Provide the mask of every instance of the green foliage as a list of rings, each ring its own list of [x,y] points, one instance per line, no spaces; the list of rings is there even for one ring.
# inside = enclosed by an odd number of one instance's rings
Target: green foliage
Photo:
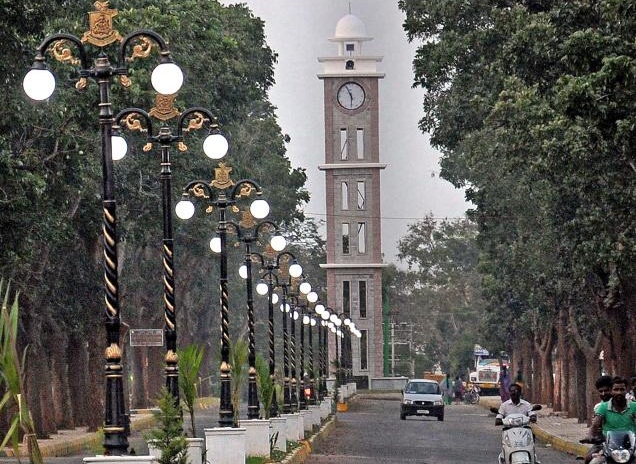
[[[269,374],[269,364],[261,354],[256,353],[255,365],[257,376],[258,395],[262,405],[261,411],[264,418],[269,420],[270,416],[270,409],[275,391],[274,379],[271,378]]]
[[[179,391],[181,400],[186,411],[190,417],[192,436],[196,437],[195,416],[195,408],[197,396],[196,386],[199,379],[201,366],[204,356],[204,348],[192,343],[182,350],[178,350],[179,382]]]
[[[243,339],[238,339],[230,344],[230,364],[232,371],[232,385],[231,398],[234,416],[233,415],[234,427],[238,427],[240,419],[240,406],[242,386],[247,383],[247,376],[248,372],[246,368],[248,361],[248,343]]]
[[[144,437],[161,451],[161,455],[158,460],[159,464],[187,464],[187,441],[182,426],[181,408],[175,404],[175,400],[170,392],[164,387],[163,387],[157,400],[157,404],[159,411],[153,412],[156,418],[158,423],[157,427],[150,430]]]
[[[103,278],[100,237],[102,210],[100,199],[102,183],[97,84],[90,80],[85,91],[76,91],[77,71],[69,62],[57,62],[48,51],[45,59],[56,76],[57,90],[47,102],[31,103],[22,91],[22,79],[33,61],[35,48],[47,35],[62,31],[81,37],[88,28],[87,11],[92,9],[91,2],[29,1],[3,3],[0,32],[5,58],[0,65],[0,78],[7,90],[0,97],[3,109],[0,120],[0,275],[11,276],[23,294],[24,321],[56,321],[55,332],[92,340],[100,318]],[[249,177],[259,182],[273,207],[272,218],[282,224],[303,218],[296,208],[308,200],[305,170],[292,167],[286,154],[285,140],[267,93],[274,81],[275,54],[265,41],[264,24],[243,5],[223,6],[219,1],[133,0],[110,5],[119,11],[112,24],[123,36],[145,27],[161,34],[169,43],[174,60],[184,71],[186,81],[175,102],[179,111],[194,106],[208,107],[217,117],[231,147],[227,161],[234,169],[232,178]],[[122,308],[135,307],[127,315],[129,325],[159,326],[164,321],[154,302],[161,300],[161,262],[162,204],[159,147],[143,152],[144,138],[128,131],[129,155],[114,166],[119,260],[119,293]],[[216,224],[199,219],[185,223],[174,221],[176,285],[178,327],[186,342],[209,339],[208,327],[219,325],[217,312],[208,310],[219,299],[208,283],[219,275],[204,238]],[[215,164],[201,154],[201,144],[207,130],[185,132],[186,153],[171,147],[173,204],[191,179],[211,179]],[[114,79],[110,88],[113,112],[132,106],[150,110],[156,99],[149,83],[150,74],[160,55],[154,46],[148,58],[127,62],[132,86],[125,89]],[[115,65],[118,43],[102,48]],[[89,64],[102,49],[86,44]],[[26,340],[23,344],[33,343],[39,357],[51,354],[37,345],[37,340]],[[83,415],[67,405],[59,405],[79,416],[74,418],[80,426]],[[230,293],[237,296],[243,287],[231,281]],[[230,263],[243,258],[239,253],[231,253]],[[241,320],[233,317],[231,330],[236,330]],[[164,122],[175,132],[175,120]],[[55,415],[33,414],[51,419]],[[155,130],[164,123],[154,122]]]
[[[410,225],[407,233],[398,243],[399,259],[407,264],[407,271],[394,270],[386,281],[392,306],[399,309],[399,321],[408,323],[413,329],[412,334],[416,352],[434,364],[439,362],[444,371],[452,367],[456,372],[463,366],[469,366],[473,343],[479,342],[485,302],[482,298],[482,285],[478,270],[479,254],[476,241],[477,232],[474,224],[467,220],[437,222],[431,215],[418,222]],[[468,361],[466,365],[465,346],[470,346]]]
[[[35,426],[26,399],[24,384],[26,357],[27,352],[26,347],[21,357],[18,352],[18,331],[19,305],[18,301],[19,293],[14,294],[13,303],[9,303],[11,290],[9,284],[5,284],[5,280],[0,280],[0,295],[4,294],[0,311],[0,392],[4,392],[0,400],[0,411],[8,411],[11,416],[9,428],[4,438],[0,444],[0,449],[4,448],[9,442],[14,449],[15,455],[19,455],[18,450],[20,434],[24,434],[31,464],[39,464],[43,462],[35,432]]]
[[[504,327],[508,330],[488,330],[495,345],[509,348],[513,340],[539,330],[553,319],[556,309],[565,305],[587,308],[588,331],[599,330],[598,320],[621,311],[633,311],[634,277],[636,273],[636,220],[631,212],[636,194],[636,164],[634,160],[636,133],[636,88],[633,84],[636,67],[636,50],[633,45],[636,1],[578,2],[487,2],[472,0],[458,5],[454,0],[401,0],[398,5],[407,14],[404,26],[410,40],[421,41],[414,61],[415,84],[426,90],[420,127],[432,133],[432,143],[443,152],[442,176],[457,186],[467,187],[467,197],[476,207],[470,214],[478,228],[479,264],[483,276],[489,328]]]

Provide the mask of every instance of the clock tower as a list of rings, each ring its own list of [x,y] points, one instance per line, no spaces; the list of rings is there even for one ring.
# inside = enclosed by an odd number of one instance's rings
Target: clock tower
[[[363,44],[371,40],[362,21],[350,13],[338,20],[334,36],[328,39],[337,45],[337,55],[317,58],[323,65],[323,72],[318,75],[324,84],[325,160],[318,168],[325,172],[326,196],[327,262],[321,266],[326,269],[328,290],[327,305],[335,311],[349,316],[359,331],[360,337],[353,335],[342,326],[343,335],[338,349],[344,364],[358,381],[371,386],[371,378],[383,376],[382,279],[381,231],[380,184],[380,172],[387,166],[379,162],[379,80],[385,76],[377,71],[377,64],[383,57],[364,55]],[[335,336],[328,336],[330,359],[335,357]]]

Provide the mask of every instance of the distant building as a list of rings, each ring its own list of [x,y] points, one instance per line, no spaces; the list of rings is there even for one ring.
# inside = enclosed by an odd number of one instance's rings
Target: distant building
[[[381,229],[380,171],[387,166],[379,161],[379,80],[385,76],[377,71],[377,64],[383,58],[363,54],[363,44],[371,40],[362,21],[350,13],[338,20],[334,36],[328,39],[337,45],[337,55],[317,58],[323,65],[323,72],[317,76],[324,82],[325,162],[318,167],[325,172],[326,194],[327,263],[321,265],[327,272],[328,299],[327,305],[337,312],[349,315],[361,333],[361,337],[346,337],[340,339],[346,356],[345,365],[362,384],[368,383],[371,378],[383,376],[382,281]],[[332,360],[335,352],[335,336],[329,336],[329,353]]]

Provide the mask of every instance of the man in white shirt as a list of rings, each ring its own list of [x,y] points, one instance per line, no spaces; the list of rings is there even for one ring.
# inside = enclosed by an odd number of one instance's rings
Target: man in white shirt
[[[532,409],[532,405],[528,402],[522,399],[521,398],[522,387],[518,384],[514,383],[509,387],[510,399],[502,403],[498,411],[495,421],[495,425],[502,425],[503,423],[502,419],[513,413],[527,414],[529,417],[531,422],[536,422],[536,413],[530,409]]]

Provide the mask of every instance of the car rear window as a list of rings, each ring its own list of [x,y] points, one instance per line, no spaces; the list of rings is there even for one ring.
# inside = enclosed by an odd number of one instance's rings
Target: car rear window
[[[423,394],[439,394],[440,390],[438,385],[434,383],[412,382],[407,384],[405,391],[406,393]]]

